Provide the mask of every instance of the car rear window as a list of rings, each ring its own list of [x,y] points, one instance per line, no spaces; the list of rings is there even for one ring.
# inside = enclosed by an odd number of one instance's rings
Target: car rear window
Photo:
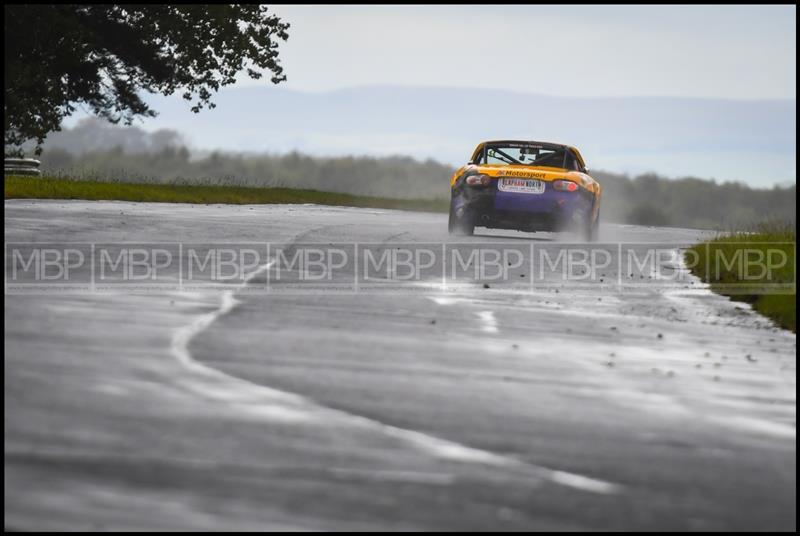
[[[570,150],[560,146],[530,145],[508,143],[506,144],[494,144],[485,146],[477,163],[485,164],[545,166],[578,170],[579,166],[576,159]]]

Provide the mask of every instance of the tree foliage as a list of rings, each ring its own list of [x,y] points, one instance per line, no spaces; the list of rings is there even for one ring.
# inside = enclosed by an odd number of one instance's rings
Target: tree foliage
[[[250,78],[259,79],[264,72],[270,73],[273,84],[286,80],[278,55],[278,42],[288,38],[288,25],[259,5],[72,5],[6,4],[5,9],[5,145],[17,147],[27,140],[36,140],[38,153],[46,134],[59,129],[62,120],[82,105],[95,114],[112,122],[130,124],[135,117],[157,115],[141,98],[143,92],[169,95],[178,92],[191,103],[193,112],[212,106],[211,97],[220,87],[234,83],[238,74],[244,71]]]
[[[118,127],[94,118],[86,118],[74,127],[52,134],[45,143],[42,164],[44,173],[105,181],[252,186],[282,186],[340,193],[407,199],[449,199],[449,179],[455,168],[432,160],[422,161],[400,156],[378,158],[345,156],[335,157],[316,157],[295,153],[283,154],[242,154],[190,151],[181,133],[168,129],[149,132],[137,127]],[[601,221],[634,224],[727,230],[749,228],[768,220],[794,223],[796,219],[796,188],[795,184],[765,189],[752,188],[742,183],[729,182],[723,183],[695,178],[669,179],[652,174],[645,174],[635,177],[594,170],[592,174],[603,186]]]

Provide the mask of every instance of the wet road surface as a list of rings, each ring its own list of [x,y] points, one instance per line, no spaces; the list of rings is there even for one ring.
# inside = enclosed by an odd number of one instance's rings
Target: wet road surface
[[[678,283],[663,280],[663,271],[618,269],[623,250],[643,251],[657,243],[673,250],[709,236],[699,231],[605,225],[600,233],[613,262],[589,279],[565,283],[553,269],[536,276],[531,270],[574,246],[566,236],[485,231],[474,237],[449,237],[445,215],[316,206],[200,206],[107,202],[5,201],[5,239],[7,244],[35,241],[57,243],[165,242],[244,244],[267,242],[275,246],[243,278],[212,288],[200,280],[191,289],[142,292],[29,292],[8,290],[10,263],[6,257],[5,339],[5,527],[31,529],[717,529],[791,529],[796,527],[796,339],[742,305],[714,295],[688,275]],[[426,246],[442,251],[420,279],[394,281],[391,291],[352,280],[356,261],[338,266],[320,289],[309,291],[273,252],[292,253],[309,246],[354,244],[380,252]],[[466,268],[449,280],[442,262],[452,250],[484,246],[520,251],[525,263],[511,262],[506,278],[486,283]],[[682,270],[676,256],[669,269]]]

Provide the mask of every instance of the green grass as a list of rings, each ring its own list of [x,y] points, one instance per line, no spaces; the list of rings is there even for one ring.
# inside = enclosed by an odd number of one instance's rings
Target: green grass
[[[381,208],[435,212],[447,212],[449,203],[443,199],[396,199],[287,188],[268,188],[209,185],[131,183],[84,180],[76,180],[60,177],[5,176],[5,199],[63,199],[106,200],[210,204],[295,204],[308,203],[343,206]]]
[[[686,258],[690,269],[716,292],[728,296],[733,300],[750,303],[756,311],[774,320],[779,325],[796,333],[796,235],[794,226],[787,224],[769,224],[761,226],[753,232],[738,232],[721,235],[713,240],[693,246],[687,251]],[[773,263],[760,262],[761,256],[772,255]],[[771,266],[776,268],[765,273],[762,266]],[[781,259],[786,259],[786,264],[780,267]],[[737,259],[742,262],[730,262]]]

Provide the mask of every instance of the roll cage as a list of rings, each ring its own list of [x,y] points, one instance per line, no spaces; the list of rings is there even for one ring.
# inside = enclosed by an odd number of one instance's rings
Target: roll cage
[[[537,166],[545,166],[585,172],[585,165],[579,152],[573,147],[565,145],[543,142],[506,140],[498,141],[484,142],[477,147],[472,156],[470,162],[474,164],[487,163],[488,156],[490,151],[493,158],[510,165]],[[526,154],[533,154],[537,157],[532,162],[523,162],[512,156],[502,149],[511,148],[530,151]],[[549,151],[545,156],[538,157],[539,151]]]

